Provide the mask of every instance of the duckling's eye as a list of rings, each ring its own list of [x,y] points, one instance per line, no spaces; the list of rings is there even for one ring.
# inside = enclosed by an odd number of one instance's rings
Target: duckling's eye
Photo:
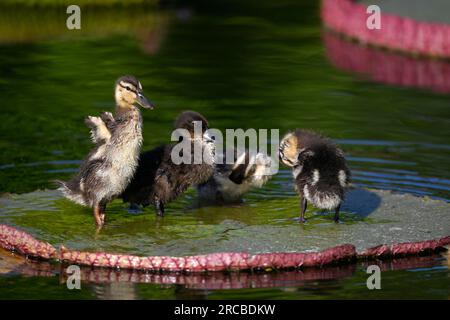
[[[127,86],[126,89],[127,91],[131,91],[131,88]]]

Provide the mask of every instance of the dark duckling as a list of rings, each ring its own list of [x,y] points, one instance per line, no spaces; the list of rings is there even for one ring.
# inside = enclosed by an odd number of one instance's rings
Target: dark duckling
[[[180,137],[180,142],[160,146],[149,151],[142,153],[139,160],[139,164],[135,174],[131,182],[121,196],[125,202],[129,202],[134,205],[141,205],[146,206],[151,204],[155,206],[156,213],[159,217],[164,215],[165,205],[176,198],[187,190],[190,186],[202,183],[208,180],[214,172],[214,142],[209,136],[207,131],[208,127],[208,122],[205,117],[198,113],[193,111],[187,111],[180,114],[177,118],[174,124],[176,129],[186,129],[188,133],[185,137]],[[183,163],[174,163],[172,156],[172,152],[179,152],[174,148],[182,141],[191,144],[191,154],[185,156],[190,160]],[[204,159],[199,163],[194,163],[194,152],[195,148],[201,149]],[[199,134],[194,134],[194,122],[202,126]]]
[[[304,215],[306,210],[308,201],[312,203],[316,208],[322,209],[335,210],[334,221],[338,222],[341,203],[343,202],[346,190],[349,187],[351,174],[347,166],[343,151],[330,140],[318,134],[311,131],[298,129],[293,132],[287,134],[281,141],[279,151],[279,155],[282,162],[293,169],[293,174],[296,188],[301,197],[301,222],[305,221]]]
[[[103,113],[101,117],[87,117],[86,124],[91,127],[91,138],[96,145],[82,163],[77,175],[67,182],[59,181],[60,186],[59,190],[63,192],[65,197],[81,205],[92,207],[96,225],[100,227],[104,224],[106,204],[121,194],[129,183],[137,167],[139,155],[142,143],[142,120],[138,105],[144,108],[153,109],[153,104],[146,99],[142,92],[142,84],[133,76],[123,76],[116,81],[115,90],[116,109],[114,116],[110,113]]]

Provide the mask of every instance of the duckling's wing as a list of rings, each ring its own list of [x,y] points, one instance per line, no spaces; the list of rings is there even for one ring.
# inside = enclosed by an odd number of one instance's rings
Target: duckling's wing
[[[246,170],[247,168],[245,164],[240,164],[233,168],[229,176],[229,179],[236,184],[242,184],[243,181],[246,177]]]
[[[85,120],[85,124],[90,128],[91,140],[96,144],[103,144],[108,142],[111,137],[111,133],[102,119],[98,117],[88,116]]]
[[[112,132],[114,129],[116,122],[111,112],[102,112],[100,115],[101,121],[102,119],[104,123],[109,131]]]

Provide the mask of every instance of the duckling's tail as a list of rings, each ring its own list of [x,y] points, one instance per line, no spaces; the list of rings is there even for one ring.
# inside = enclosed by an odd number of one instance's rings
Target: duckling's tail
[[[326,188],[316,185],[306,184],[303,189],[303,193],[308,201],[312,202],[315,207],[322,209],[332,210],[336,208],[343,202],[344,198],[344,189],[340,186],[326,186]]]
[[[71,181],[67,182],[59,180],[54,180],[55,183],[59,186],[58,190],[61,191],[66,198],[78,204],[83,205],[87,205],[81,192],[82,191],[75,189],[77,188],[72,188],[72,184]]]

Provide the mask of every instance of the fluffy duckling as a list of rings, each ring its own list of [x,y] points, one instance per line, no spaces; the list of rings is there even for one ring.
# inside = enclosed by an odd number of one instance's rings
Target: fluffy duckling
[[[207,131],[208,127],[208,121],[200,114],[193,111],[187,111],[180,114],[176,120],[174,125],[176,129],[186,129],[189,134],[187,136],[181,137],[179,142],[183,141],[191,145],[191,154],[182,156],[187,156],[187,161],[180,163],[174,163],[172,156],[172,152],[179,152],[174,150],[178,143],[163,145],[144,153],[140,157],[138,167],[132,181],[121,196],[124,201],[136,205],[141,205],[146,206],[150,204],[154,204],[157,216],[163,216],[165,205],[176,198],[191,186],[205,182],[210,178],[214,171],[214,142],[209,136]],[[194,162],[194,150],[202,150],[203,157],[203,161]],[[195,133],[194,122],[201,126],[201,131]]]
[[[242,196],[253,188],[261,188],[271,177],[270,173],[271,159],[268,155],[261,153],[253,154],[246,150],[238,155],[237,151],[234,152],[234,164],[227,164],[226,157],[226,152],[224,152],[220,163],[216,164],[213,176],[206,182],[197,186],[197,190],[201,201],[213,202],[222,204],[229,203],[238,203],[242,201]]]
[[[350,181],[350,172],[347,166],[342,150],[335,145],[332,141],[316,133],[310,131],[297,129],[296,131],[287,134],[282,140],[280,144],[279,153],[280,158],[284,164],[293,168],[293,174],[297,190],[302,198],[301,203],[301,222],[305,221],[304,215],[307,208],[308,201],[312,203],[316,208],[322,209],[335,210],[334,220],[338,223],[340,206],[344,199],[346,189],[348,188]]]
[[[142,120],[138,105],[144,108],[153,109],[153,104],[146,99],[142,92],[142,84],[133,76],[123,76],[116,81],[115,88],[116,111],[114,116],[110,113],[103,113],[101,117],[87,117],[86,122],[91,128],[91,138],[96,145],[90,152],[81,165],[78,174],[68,182],[58,181],[60,185],[59,190],[63,192],[65,197],[81,205],[92,207],[96,225],[100,227],[104,224],[106,204],[122,193],[130,181],[137,167],[140,150],[142,143]]]

